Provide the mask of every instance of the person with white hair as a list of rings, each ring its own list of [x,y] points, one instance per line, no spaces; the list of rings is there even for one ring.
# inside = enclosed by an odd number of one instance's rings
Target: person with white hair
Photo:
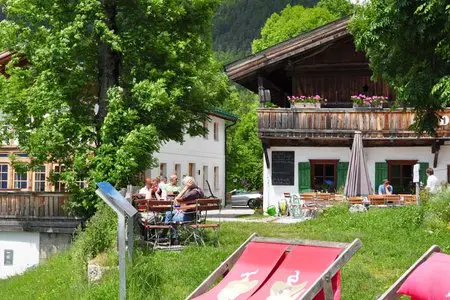
[[[188,176],[183,179],[182,183],[184,187],[174,200],[174,211],[166,213],[166,217],[165,222],[168,223],[173,222],[192,221],[195,216],[195,209],[183,208],[189,205],[195,204],[197,199],[204,198],[204,194],[201,188],[198,187],[196,182],[193,177]]]

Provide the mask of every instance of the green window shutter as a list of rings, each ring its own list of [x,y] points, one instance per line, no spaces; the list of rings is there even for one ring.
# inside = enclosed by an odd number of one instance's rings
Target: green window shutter
[[[311,190],[311,170],[310,163],[308,162],[300,162],[298,166],[299,188],[299,192],[307,192]]]
[[[374,188],[375,193],[378,193],[378,187],[382,184],[384,179],[388,179],[388,164],[385,162],[376,162],[375,165],[375,190]]]
[[[420,167],[419,172],[419,180],[424,184],[422,185],[426,185],[427,181],[427,178],[426,171],[429,166],[429,163],[425,162],[419,162]]]
[[[339,162],[337,168],[337,189],[339,189],[344,186],[345,186],[347,175],[349,164],[348,162]]]

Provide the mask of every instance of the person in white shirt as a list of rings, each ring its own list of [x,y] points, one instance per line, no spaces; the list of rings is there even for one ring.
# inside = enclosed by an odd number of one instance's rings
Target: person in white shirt
[[[434,171],[432,168],[428,168],[426,171],[427,177],[428,175],[426,188],[428,189],[430,193],[436,193],[438,190],[438,178],[434,175]]]
[[[146,199],[150,199],[152,194],[152,182],[151,178],[147,177],[145,180],[145,186],[139,190],[139,194],[141,194],[145,195]]]

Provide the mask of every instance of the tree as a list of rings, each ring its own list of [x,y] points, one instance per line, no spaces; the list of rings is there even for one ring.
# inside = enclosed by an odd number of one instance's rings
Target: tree
[[[321,0],[316,6],[321,7],[326,9],[333,14],[339,17],[344,17],[349,15],[353,12],[354,6],[350,1],[346,0]]]
[[[272,13],[281,11],[287,4],[294,5],[300,4],[306,7],[313,7],[318,1],[316,0],[222,0],[213,18],[213,47],[215,52],[224,52],[220,55],[225,55],[232,56],[232,60],[227,60],[227,62],[238,59],[250,54],[252,41],[258,36],[262,26],[266,20]]]
[[[425,132],[434,133],[439,120],[438,111],[449,104],[450,100],[450,7],[447,0],[414,0],[371,0],[359,8],[352,20],[350,29],[354,36],[357,47],[365,52],[370,61],[374,77],[381,77],[392,85],[397,93],[397,105],[415,108],[416,116],[413,128],[420,133]]]
[[[322,7],[306,8],[300,5],[294,6],[289,5],[284,9],[282,10],[281,14],[275,13],[269,17],[261,31],[261,39],[255,39],[252,44],[252,52],[256,53],[276,44],[285,41],[302,33],[313,29],[337,19],[339,17],[330,12],[325,8]]]
[[[211,42],[211,20],[217,1],[206,0],[132,1],[117,0],[41,1],[0,0],[6,20],[0,23],[0,49],[7,48],[16,55],[7,67],[8,78],[0,77],[0,110],[3,114],[3,123],[11,129],[9,133],[19,140],[20,147],[32,157],[29,168],[49,162],[65,165],[66,170],[61,176],[75,196],[71,208],[92,213],[96,199],[94,194],[95,182],[106,180],[118,186],[136,182],[136,175],[151,166],[155,161],[152,155],[162,143],[169,140],[182,141],[184,133],[202,134],[208,110],[220,104],[227,96],[227,80],[212,59]],[[88,180],[88,190],[80,190],[75,182],[81,178]],[[18,67],[17,59],[24,56],[29,63],[24,67]]]
[[[258,96],[242,88],[236,88],[224,104],[224,109],[228,110],[239,117],[237,124],[228,130],[227,139],[227,186],[229,190],[236,189],[241,189],[256,190],[262,187],[263,183],[263,173],[262,146],[258,134],[258,122],[256,110],[259,103]]]

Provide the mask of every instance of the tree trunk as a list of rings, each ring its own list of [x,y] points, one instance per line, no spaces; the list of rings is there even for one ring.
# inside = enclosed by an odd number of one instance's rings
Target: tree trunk
[[[100,134],[102,126],[108,110],[108,104],[107,93],[110,88],[119,84],[119,70],[120,58],[119,54],[112,49],[110,45],[100,40],[99,43],[99,52],[98,65],[99,73],[98,82],[99,86],[98,93],[98,104],[99,108],[96,117],[96,128],[97,136],[96,143],[99,147],[101,143],[101,136]],[[116,17],[117,13],[116,0],[102,0],[102,4],[107,21],[108,28],[117,33]]]

